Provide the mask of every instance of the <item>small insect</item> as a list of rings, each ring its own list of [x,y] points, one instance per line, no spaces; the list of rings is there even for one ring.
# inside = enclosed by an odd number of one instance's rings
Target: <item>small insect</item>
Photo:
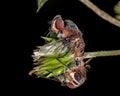
[[[88,62],[92,59],[90,59],[85,62],[84,59],[84,54],[85,44],[84,40],[82,36],[82,33],[74,22],[70,20],[63,20],[61,16],[62,15],[56,15],[53,19],[51,23],[50,30],[51,32],[55,33],[58,39],[57,38],[56,42],[50,42],[44,45],[38,50],[36,51],[32,57],[33,57],[36,65],[38,65],[38,67],[35,67],[31,72],[30,70],[29,75],[35,74],[39,77],[50,79],[61,82],[61,84],[67,86],[72,89],[76,88],[80,86],[84,83],[87,78],[87,72]],[[64,57],[60,57],[59,53],[60,54],[62,54],[64,53],[66,54],[62,55]],[[45,56],[49,54],[50,58],[46,58]],[[71,54],[73,54],[73,57],[71,57]],[[55,55],[56,54],[58,55]]]
[[[61,36],[57,36],[61,38],[59,39],[62,39],[62,41],[65,45],[65,46],[67,45],[69,49],[73,49],[71,50],[73,51],[75,60],[78,61],[82,60],[83,55],[84,53],[85,45],[82,35],[82,33],[74,22],[70,20],[64,20],[64,22],[61,16],[62,15],[56,15],[53,19],[51,24],[51,28],[50,28],[51,30]]]
[[[92,59],[89,59],[85,62],[81,62],[78,66],[74,65],[76,66],[69,68],[66,69],[65,74],[65,78],[58,77],[58,79],[61,83],[62,85],[67,86],[72,89],[74,89],[80,86],[86,81],[87,77],[87,69],[91,68],[89,67],[91,66],[87,65],[91,60]]]

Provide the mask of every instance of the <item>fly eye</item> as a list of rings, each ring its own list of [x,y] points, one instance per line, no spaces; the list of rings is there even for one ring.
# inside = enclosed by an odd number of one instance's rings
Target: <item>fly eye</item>
[[[75,71],[74,76],[75,80],[79,82],[81,79],[81,74],[76,72]]]
[[[62,30],[64,26],[64,21],[63,23],[62,19],[57,19],[55,23],[55,27],[59,30]]]

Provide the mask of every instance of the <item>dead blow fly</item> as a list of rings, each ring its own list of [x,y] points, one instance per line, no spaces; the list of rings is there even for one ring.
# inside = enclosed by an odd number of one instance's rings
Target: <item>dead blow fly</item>
[[[90,60],[89,58],[89,60],[85,62],[84,59],[84,55],[85,43],[83,38],[82,33],[74,22],[70,20],[63,20],[61,16],[62,15],[56,15],[53,19],[50,24],[51,24],[49,30],[50,28],[49,36],[45,37],[41,37],[46,41],[47,41],[44,45],[39,47],[38,49],[34,50],[32,57],[33,57],[35,67],[34,67],[32,71],[29,72],[29,76],[30,75],[34,74],[38,76],[38,77],[45,78],[52,80],[55,80],[61,82],[61,85],[67,86],[72,89],[76,88],[80,86],[84,83],[87,78],[86,74],[88,65],[87,65]]]

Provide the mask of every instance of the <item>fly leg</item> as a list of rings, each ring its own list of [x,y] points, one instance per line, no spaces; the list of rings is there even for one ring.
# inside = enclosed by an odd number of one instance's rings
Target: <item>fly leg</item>
[[[91,67],[91,66],[87,64],[94,58],[89,58],[88,60],[84,62],[84,65],[86,69],[90,69]]]

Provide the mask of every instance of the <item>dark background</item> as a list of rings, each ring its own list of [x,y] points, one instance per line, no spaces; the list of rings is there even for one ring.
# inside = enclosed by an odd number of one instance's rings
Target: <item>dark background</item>
[[[34,48],[36,46],[44,44],[44,41],[39,37],[41,36],[46,32],[47,32],[50,25],[48,23],[55,15],[60,14],[62,15],[63,19],[70,19],[76,23],[81,30],[82,30],[84,39],[86,44],[86,48],[85,51],[88,52],[92,51],[111,50],[115,50],[120,49],[120,37],[119,32],[120,34],[120,28],[117,27],[105,21],[98,16],[84,5],[77,0],[48,0],[48,1],[36,15],[36,11],[37,7],[35,0],[31,0],[31,4],[27,3],[25,3],[23,7],[21,4],[20,8],[21,9],[18,13],[21,15],[16,19],[17,21],[13,23],[15,23],[14,29],[16,27],[14,36],[13,43],[15,40],[14,46],[12,46],[15,54],[12,57],[12,62],[13,66],[12,69],[10,69],[9,73],[11,77],[8,79],[11,79],[5,82],[11,85],[6,87],[9,89],[14,88],[10,93],[25,95],[26,92],[28,96],[29,95],[34,94],[34,96],[89,96],[93,96],[113,94],[114,96],[119,94],[119,76],[120,78],[119,72],[120,56],[108,57],[101,57],[95,58],[90,62],[91,68],[88,73],[88,80],[80,87],[76,89],[72,89],[72,90],[66,87],[62,87],[59,82],[52,81],[40,78],[32,77],[29,76],[28,73],[33,67],[32,60],[31,56]],[[113,7],[117,2],[119,0],[90,0],[102,9],[111,15],[114,16]],[[19,24],[17,23],[19,20]]]

